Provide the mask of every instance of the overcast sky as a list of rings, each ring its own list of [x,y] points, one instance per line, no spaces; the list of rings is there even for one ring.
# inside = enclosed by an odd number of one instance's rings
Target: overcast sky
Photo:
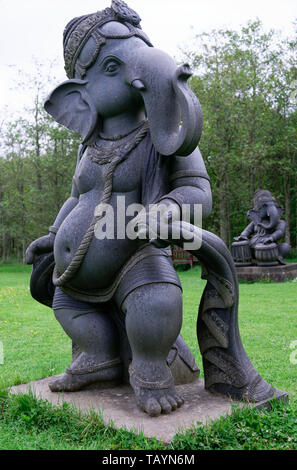
[[[16,73],[14,66],[27,73],[33,68],[33,55],[38,61],[49,62],[58,57],[55,73],[59,81],[65,79],[62,57],[62,35],[65,24],[74,17],[104,9],[111,4],[110,0],[0,0],[0,74],[1,78],[0,97],[0,114],[7,106],[10,111],[21,111],[24,104],[29,104],[32,99],[32,94],[25,89],[18,91],[11,91]],[[224,28],[229,27],[238,29],[249,20],[261,19],[266,29],[274,28],[282,31],[284,35],[291,35],[293,31],[292,22],[297,19],[297,0],[140,0],[130,0],[126,2],[141,15],[143,28],[155,46],[173,55],[177,55],[179,46],[185,48],[190,45],[195,34],[215,28]]]

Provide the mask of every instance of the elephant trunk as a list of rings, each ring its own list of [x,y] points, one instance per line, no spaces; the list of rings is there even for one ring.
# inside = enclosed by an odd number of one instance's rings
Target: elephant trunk
[[[262,222],[258,224],[263,227],[266,230],[270,230],[277,226],[278,223],[280,219],[280,215],[278,210],[276,206],[273,204],[274,205],[269,205],[267,208],[267,215],[269,220],[268,223]]]
[[[180,156],[186,156],[193,152],[193,151],[197,146],[200,140],[202,132],[202,112],[200,104],[197,98],[187,85],[187,80],[192,74],[188,64],[184,64],[177,69],[173,79],[173,87],[177,97],[179,105],[181,109],[182,125],[175,141],[173,139],[168,141],[166,152],[164,155],[178,154]]]
[[[186,156],[191,154],[198,145],[202,130],[202,113],[200,103],[188,86],[187,81],[191,75],[189,65],[185,64],[177,68],[173,59],[165,53],[157,49],[151,48],[140,48],[135,54],[133,58],[134,65],[133,70],[129,72],[128,82],[141,93],[144,101],[152,140],[157,151],[161,154],[167,156],[173,155]]]

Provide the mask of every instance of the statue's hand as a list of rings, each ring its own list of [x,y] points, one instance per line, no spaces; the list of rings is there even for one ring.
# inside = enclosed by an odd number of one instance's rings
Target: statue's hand
[[[26,264],[33,264],[35,256],[43,253],[47,253],[52,251],[53,250],[55,237],[51,232],[50,234],[42,237],[32,242],[29,246],[26,251],[25,260],[26,260]]]
[[[234,236],[234,240],[237,241],[244,241],[248,240],[248,237],[240,235],[241,236],[235,237]]]
[[[179,221],[181,217],[180,210],[179,206],[173,201],[169,199],[164,199],[159,203],[154,205],[150,208],[149,212],[144,211],[138,214],[138,216],[133,220],[133,224],[137,227],[137,237],[140,239],[158,239],[156,238],[167,239],[168,237],[168,228],[174,221]]]

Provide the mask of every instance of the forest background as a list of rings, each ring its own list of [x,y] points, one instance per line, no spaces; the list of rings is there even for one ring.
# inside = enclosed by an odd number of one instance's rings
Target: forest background
[[[264,31],[261,21],[257,20],[246,24],[240,31],[230,30],[216,30],[197,36],[194,50],[183,52],[182,59],[191,65],[193,73],[190,85],[201,102],[204,116],[204,127],[200,146],[211,181],[213,196],[213,210],[211,215],[204,223],[204,228],[217,234],[230,246],[234,236],[238,235],[248,223],[246,213],[252,206],[254,191],[261,188],[270,190],[284,210],[287,224],[286,241],[293,246],[292,255],[296,254],[297,244],[297,22],[295,26],[295,37],[283,38],[274,30]],[[25,108],[22,116],[0,118],[0,256],[2,264],[14,260],[22,262],[26,248],[31,241],[47,233],[64,201],[69,197],[76,160],[80,137],[55,123],[43,110],[43,103],[46,96],[57,83],[49,65],[37,64],[32,76],[22,80],[20,87],[32,87],[35,97],[31,109]]]

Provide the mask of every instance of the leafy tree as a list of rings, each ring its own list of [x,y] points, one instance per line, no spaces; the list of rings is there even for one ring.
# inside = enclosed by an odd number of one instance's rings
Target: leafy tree
[[[194,74],[191,85],[201,102],[204,113],[204,129],[201,146],[211,178],[214,197],[214,211],[209,223],[214,231],[218,232],[223,240],[230,245],[233,236],[241,231],[246,222],[246,211],[250,206],[254,191],[261,187],[271,190],[283,203],[285,197],[288,228],[288,241],[290,231],[289,216],[292,209],[288,195],[291,191],[290,181],[296,170],[294,166],[296,147],[294,120],[294,111],[289,102],[289,83],[292,76],[295,62],[292,58],[296,51],[296,44],[282,40],[275,31],[264,32],[261,21],[249,22],[240,32],[228,30],[215,31],[197,36],[197,50],[185,54],[194,69]],[[283,181],[276,184],[275,171]]]

